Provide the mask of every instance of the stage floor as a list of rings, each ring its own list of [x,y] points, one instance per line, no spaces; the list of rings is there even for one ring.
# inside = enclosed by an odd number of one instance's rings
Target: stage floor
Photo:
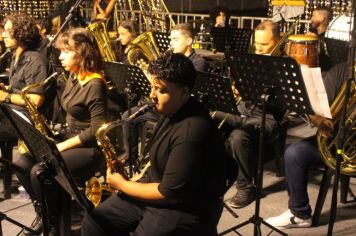
[[[285,184],[284,177],[276,177],[273,171],[273,163],[267,163],[264,173],[264,180],[263,197],[261,201],[261,209],[260,216],[265,219],[269,217],[274,216],[281,213],[287,209],[287,205],[288,197],[285,188]],[[35,215],[33,208],[28,199],[24,199],[18,194],[13,194],[12,200],[0,201],[0,210],[9,217],[26,225],[30,225]],[[356,204],[352,202],[345,204],[338,203],[337,215],[334,227],[333,235],[348,236],[355,235],[356,215]],[[301,229],[292,229],[284,230],[284,232],[291,236],[298,236],[302,235],[311,236],[323,236],[327,234],[331,199],[331,188],[327,196],[320,220],[320,226]],[[254,214],[255,208],[255,204],[253,203],[242,209],[234,210],[239,216],[236,220],[225,208],[218,227],[219,233],[230,227],[241,223],[248,219]],[[312,208],[314,208],[318,193],[321,179],[321,171],[312,171],[309,181],[310,183],[308,189]],[[5,220],[4,220],[2,222],[3,236],[15,236],[21,229]],[[253,225],[249,224],[238,230],[239,234],[244,236],[253,235]],[[233,186],[227,193],[225,197],[227,201],[234,196],[236,190]],[[351,190],[356,192],[356,182],[355,178],[351,178]],[[266,226],[261,226],[262,234],[267,235],[270,231]],[[226,235],[239,235],[232,232]],[[0,190],[2,190],[2,181],[0,181]],[[274,232],[269,235],[280,235]],[[350,200],[352,200],[349,195]]]

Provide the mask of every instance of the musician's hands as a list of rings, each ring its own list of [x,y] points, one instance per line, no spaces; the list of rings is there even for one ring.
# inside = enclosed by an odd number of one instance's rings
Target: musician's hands
[[[334,124],[331,120],[327,119],[325,119],[320,123],[319,130],[319,131],[323,137],[325,137],[329,138],[333,136],[334,128]]]
[[[61,152],[65,150],[65,148],[63,142],[56,144],[58,151]]]
[[[109,168],[107,169],[106,178],[106,182],[115,188],[115,189],[120,190],[120,188],[121,184],[127,181],[122,175],[116,172],[113,173],[111,169]]]
[[[233,94],[235,97],[236,98],[240,98],[240,96],[239,92],[235,86],[236,85],[233,85],[231,86]]]
[[[216,20],[215,27],[225,27],[225,17],[220,15],[216,17]]]
[[[1,89],[0,92],[0,102],[4,102],[6,97],[7,97],[8,93],[9,92],[5,92],[7,91]]]
[[[4,83],[0,83],[0,90],[6,91],[6,87]]]
[[[311,32],[310,31],[306,33],[306,35],[317,36],[319,35],[315,34],[317,33]]]
[[[334,124],[332,120],[316,115],[312,115],[314,116],[310,116],[310,119],[313,124],[317,127],[318,127],[320,134],[324,137],[328,138],[332,137],[334,129]]]

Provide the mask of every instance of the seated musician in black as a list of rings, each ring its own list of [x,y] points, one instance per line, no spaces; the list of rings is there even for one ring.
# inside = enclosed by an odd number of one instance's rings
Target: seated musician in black
[[[226,28],[230,27],[229,22],[231,14],[229,9],[227,7],[221,6],[217,6],[211,9],[209,14],[210,16],[210,22],[208,26],[206,26],[206,32],[211,32],[211,29],[214,28]]]
[[[205,60],[200,55],[196,54],[192,46],[193,42],[193,38],[192,28],[190,24],[177,24],[171,29],[170,38],[170,48],[173,53],[180,53],[186,55],[193,64],[194,68],[198,71],[207,71],[208,65]],[[136,157],[138,152],[137,139],[137,125],[145,121],[151,121],[156,122],[158,118],[158,114],[154,112],[149,112],[130,123],[133,127],[130,134],[132,139],[130,152],[132,153],[132,159]],[[129,151],[129,126],[124,124],[123,129],[123,133],[125,149],[127,151]],[[123,118],[128,117],[128,112],[123,113]],[[139,108],[137,107],[132,108],[132,112],[134,112]]]
[[[0,102],[5,102],[14,109],[20,112],[29,118],[30,117],[25,102],[21,96],[21,90],[29,85],[42,82],[46,79],[49,74],[49,68],[47,60],[39,54],[36,50],[41,41],[41,36],[34,20],[28,16],[23,14],[16,15],[10,15],[5,20],[4,30],[2,35],[6,48],[10,50],[13,54],[9,71],[9,85],[0,84]],[[55,95],[51,90],[52,86],[47,86],[31,90],[28,94],[29,99],[42,111],[47,107],[51,99],[50,94]],[[7,141],[13,139],[17,139],[18,135],[15,129],[7,118],[0,112],[0,142]]]
[[[178,24],[174,26],[171,30],[170,37],[170,42],[171,50],[175,53],[181,53],[183,54],[191,60],[194,66],[197,71],[207,71],[208,67],[208,65],[204,58],[203,58],[195,52],[192,46],[193,44],[194,39],[193,30],[190,24],[184,23],[180,24]]]
[[[228,142],[233,156],[237,162],[239,170],[236,186],[238,191],[229,203],[230,206],[236,208],[241,208],[246,206],[255,200],[256,191],[256,187],[253,182],[253,178],[255,175],[257,163],[258,151],[259,133],[259,126],[261,125],[262,115],[262,110],[260,106],[249,101],[243,101],[238,104],[238,109],[241,115],[234,115],[230,114],[225,121],[234,130],[229,134]],[[255,38],[254,45],[256,54],[269,54],[275,47],[279,39],[279,29],[277,24],[270,21],[264,21],[255,28]],[[280,111],[269,108],[267,108],[265,134],[267,138],[277,126],[276,125],[275,115],[280,115]],[[222,120],[228,115],[223,112],[216,112],[215,119]]]
[[[101,151],[96,143],[95,134],[98,128],[102,125],[107,122],[107,88],[105,79],[102,73],[100,52],[96,41],[89,30],[82,28],[73,28],[60,35],[56,42],[55,46],[62,51],[59,58],[65,70],[71,72],[61,98],[61,104],[66,114],[67,129],[58,140],[57,147],[73,177],[79,182],[83,182],[93,176],[101,167],[105,166]],[[27,153],[19,157],[15,164],[26,170],[26,174],[16,173],[18,178],[34,202],[39,201],[40,188],[40,184],[35,173],[41,168],[34,157]],[[59,188],[54,180],[50,188],[46,193],[46,201],[48,210],[50,231],[52,235],[57,235],[57,221],[59,194]],[[42,225],[40,220],[40,209],[35,207],[37,216],[32,227],[40,234],[42,230]],[[25,235],[30,235],[30,232],[25,231]]]
[[[331,8],[325,6],[322,6],[315,8],[312,13],[310,33],[315,34],[318,36],[320,45],[319,60],[319,67],[320,65],[322,71],[327,71],[331,68],[332,64],[331,63],[330,56],[328,55],[325,41],[325,34],[327,30],[329,24],[332,20],[333,18],[333,14]]]
[[[194,84],[196,73],[191,61],[182,54],[169,53],[150,63],[148,71],[151,75],[151,90],[150,99],[156,104],[154,110],[160,114],[160,118],[148,147],[151,166],[143,178],[136,182],[124,179],[120,173],[113,173],[109,168],[107,172],[107,182],[119,191],[106,200],[85,217],[82,226],[82,235],[90,236],[99,235],[130,235],[131,231],[135,235],[206,235],[216,235],[216,228],[222,209],[222,197],[225,186],[226,165],[227,157],[223,143],[207,111],[191,94]]]
[[[120,22],[118,29],[118,37],[117,41],[116,48],[114,48],[117,60],[122,63],[129,64],[129,62],[127,58],[127,55],[128,51],[127,50],[132,41],[138,36],[138,30],[136,25],[133,21],[129,20],[125,20],[125,21]]]

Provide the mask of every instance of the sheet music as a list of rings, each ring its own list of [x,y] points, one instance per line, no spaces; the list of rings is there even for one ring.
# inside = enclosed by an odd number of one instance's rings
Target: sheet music
[[[324,84],[322,79],[321,72],[320,68],[310,68],[306,65],[302,65],[300,66],[304,82],[312,108],[315,114],[331,119],[332,117],[328,100]]]

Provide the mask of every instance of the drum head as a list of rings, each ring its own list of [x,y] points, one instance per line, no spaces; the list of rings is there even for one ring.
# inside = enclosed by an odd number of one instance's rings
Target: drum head
[[[350,32],[353,28],[353,17],[351,16],[343,15],[339,15],[330,23],[328,29],[325,34],[325,37],[344,41],[349,41],[350,39]]]
[[[316,35],[297,34],[295,35],[291,35],[288,37],[288,41],[299,43],[300,42],[310,42],[317,41],[318,39]]]

